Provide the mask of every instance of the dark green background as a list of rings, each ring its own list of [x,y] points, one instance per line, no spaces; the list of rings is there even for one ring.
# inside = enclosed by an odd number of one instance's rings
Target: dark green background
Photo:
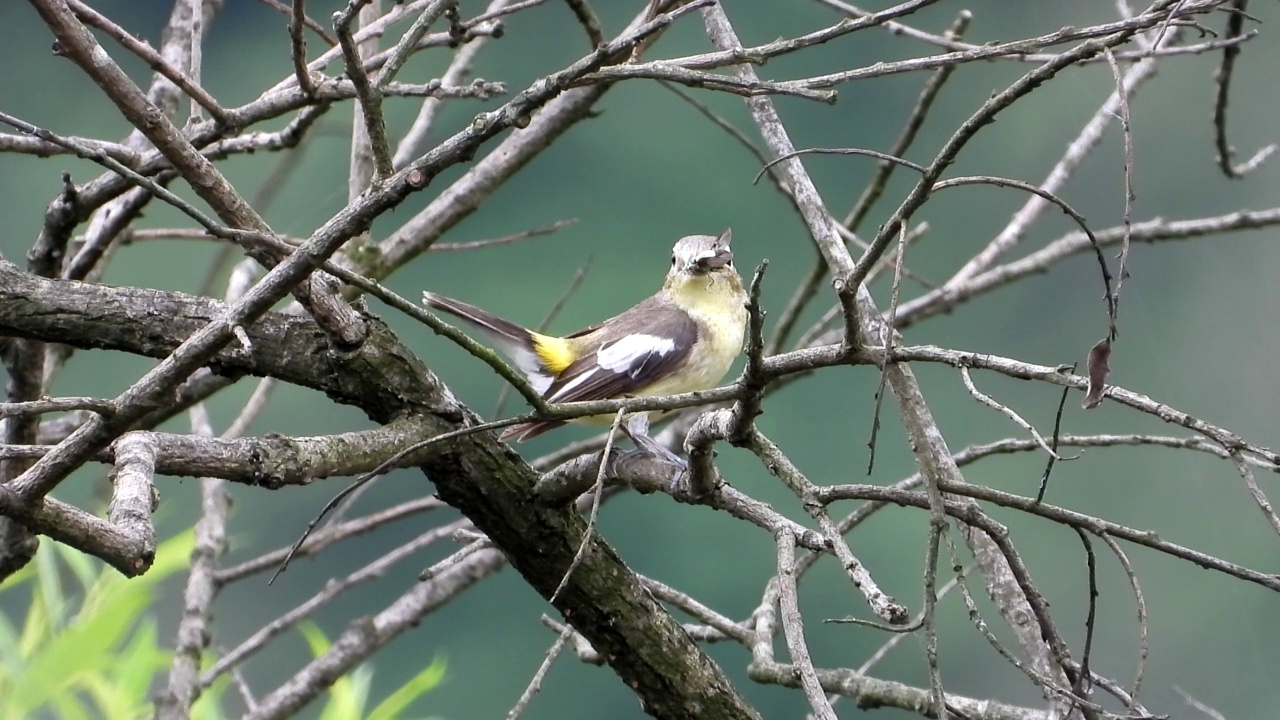
[[[476,302],[516,321],[535,324],[588,256],[593,270],[553,328],[567,331],[624,308],[656,288],[675,237],[732,227],[742,268],[770,258],[764,302],[775,318],[815,255],[799,217],[769,185],[751,185],[758,163],[671,93],[646,80],[612,88],[594,120],[580,124],[443,240],[457,242],[497,236],[575,216],[579,224],[552,236],[502,248],[420,257],[388,281],[408,298],[425,288]],[[1268,446],[1277,434],[1275,230],[1132,248],[1132,280],[1125,286],[1112,380]],[[1234,720],[1280,716],[1280,604],[1273,593],[1134,548],[1151,613],[1151,657],[1143,696],[1152,711],[1192,717],[1170,686],[1177,684]],[[1276,541],[1230,464],[1184,451],[1096,449],[1057,467],[1048,498],[1268,572],[1278,569]],[[374,696],[379,698],[441,653],[449,659],[448,680],[416,706],[417,714],[459,719],[501,717],[516,699],[553,638],[536,620],[549,607],[506,570],[438,612],[375,658]],[[1134,101],[1136,219],[1194,217],[1276,205],[1280,166],[1273,162],[1245,182],[1226,181],[1215,167],[1210,117],[1216,56],[1171,58]],[[605,506],[599,528],[635,569],[687,591],[733,618],[750,613],[775,562],[770,536],[708,510],[632,494]],[[909,330],[905,340],[1002,354],[1044,364],[1076,362],[1106,330],[1096,263],[1081,255],[1042,275],[988,295]],[[871,368],[839,368],[797,383],[771,398],[760,426],[819,484],[863,481],[876,375]],[[49,54],[50,37],[27,4],[6,2],[0,6],[0,109],[60,133],[120,139],[128,124],[72,63]],[[1099,64],[1068,72],[1002,115],[964,150],[951,174],[995,174],[1039,182],[1112,87],[1109,69]],[[298,563],[271,588],[263,578],[237,584],[217,600],[215,647],[230,647],[271,618],[441,519],[412,519]],[[835,107],[785,97],[775,101],[797,146],[886,148],[901,127],[924,76],[908,74],[843,86]],[[259,3],[231,2],[217,19],[205,53],[205,86],[228,107],[246,102],[289,73],[285,19]],[[999,230],[1026,198],[1015,191],[981,187],[943,193],[917,216],[933,228],[908,256],[916,273],[940,283]],[[265,215],[276,231],[305,237],[345,203],[350,106],[327,115],[310,142],[303,163]],[[564,4],[552,2],[509,20],[507,36],[485,49],[475,75],[507,82],[512,91],[578,57],[588,45]],[[1084,560],[1073,532],[1014,513],[996,511],[1011,530],[1073,647],[1081,647],[1086,601]],[[66,169],[83,183],[100,172],[84,160],[0,155],[0,253],[20,262]],[[1035,705],[1039,694],[971,629],[957,596],[943,601],[940,648],[947,691]],[[962,7],[974,11],[971,41],[1003,40],[1116,19],[1113,2],[941,2],[912,21],[940,31]],[[235,486],[229,563],[290,542],[343,480],[275,493]],[[820,619],[868,612],[834,562],[825,561],[800,589],[811,649],[819,666],[856,666],[887,638],[873,630],[819,624]],[[1242,54],[1231,111],[1231,139],[1244,155],[1277,138],[1275,5],[1255,8],[1267,25]],[[887,591],[918,608],[925,515],[890,509],[850,536],[851,546]],[[524,718],[641,718],[636,700],[610,672],[567,658],[555,666]],[[191,291],[215,253],[211,242],[137,243],[118,252],[105,282]],[[961,120],[1032,65],[1004,60],[961,67],[908,158],[926,163]],[[926,45],[871,30],[766,65],[763,77],[782,79],[933,53]],[[1134,605],[1113,558],[1105,555],[1093,667],[1127,684],[1138,648]],[[954,369],[915,367],[952,448],[1022,433],[967,396]],[[440,338],[373,304],[460,397],[487,414],[501,385],[492,373]],[[1123,210],[1121,134],[1116,126],[1062,194],[1098,229],[1118,224]],[[368,420],[307,390],[283,387],[252,432],[321,434],[367,427]],[[726,2],[744,43],[755,44],[828,25],[835,17],[818,3]],[[333,638],[351,618],[381,609],[450,547],[440,547],[337,600],[315,617]],[[100,394],[122,391],[153,363],[115,353],[79,352],[57,380],[55,394]],[[805,163],[834,214],[843,215],[875,168],[865,157],[812,157]],[[802,718],[806,707],[801,693],[754,685],[745,678],[746,651],[726,645],[708,648],[767,718]],[[1110,403],[1085,414],[1074,395],[1064,419],[1066,432],[1184,432]],[[734,485],[799,519],[804,513],[751,456],[725,447],[720,468]],[[1054,389],[975,372],[978,385],[1047,429],[1058,397]],[[308,656],[300,635],[290,633],[246,665],[247,682],[259,694],[273,688]],[[1022,494],[1033,494],[1044,459],[1028,455],[971,466],[967,480]],[[198,487],[192,480],[164,479],[158,521],[163,536],[190,525],[198,513]],[[889,402],[872,482],[891,483],[914,469]],[[103,2],[94,7],[157,45],[167,3]],[[420,473],[403,470],[382,481],[360,504],[367,511],[432,491]],[[912,636],[874,670],[880,676],[925,684],[922,642]],[[671,57],[708,48],[696,14],[665,35],[650,57]],[[257,191],[277,159],[264,152],[220,164],[246,195]],[[100,504],[106,471],[93,466],[58,488],[59,499]],[[423,207],[456,170],[375,224],[376,240]],[[247,382],[209,403],[217,429],[224,429],[252,388]],[[1047,211],[1025,240],[1034,249],[1073,227],[1060,214]],[[700,96],[755,137],[741,99],[702,92]],[[434,51],[411,62],[401,79],[420,82],[441,72],[448,56]],[[901,172],[863,230],[884,221],[913,179]],[[435,139],[491,104],[457,101],[444,115]],[[618,30],[640,4],[599,2],[607,31]],[[405,130],[417,109],[413,100],[391,100],[387,108],[393,134]],[[190,226],[176,212],[154,202],[143,226]],[[586,431],[565,429],[521,448],[532,457]],[[171,636],[181,591],[175,582],[160,603],[165,633]],[[144,83],[146,68],[109,43],[113,55]],[[310,13],[323,21],[337,4],[312,2]],[[1277,499],[1275,475],[1259,473],[1259,483]],[[859,713],[842,701],[841,717]]]

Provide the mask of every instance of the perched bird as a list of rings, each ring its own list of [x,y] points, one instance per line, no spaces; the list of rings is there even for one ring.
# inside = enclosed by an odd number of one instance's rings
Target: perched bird
[[[731,230],[718,236],[698,235],[681,238],[673,247],[671,266],[660,291],[619,315],[561,338],[534,332],[473,306],[429,292],[423,293],[424,304],[458,317],[487,334],[548,402],[555,403],[673,394],[712,388],[722,379],[742,349],[747,318],[747,296],[730,251]],[[508,428],[500,438],[526,440],[566,423],[562,420],[528,422]],[[597,416],[582,420],[608,423],[611,417]],[[638,445],[651,439],[632,434]],[[647,441],[644,447],[657,449]]]

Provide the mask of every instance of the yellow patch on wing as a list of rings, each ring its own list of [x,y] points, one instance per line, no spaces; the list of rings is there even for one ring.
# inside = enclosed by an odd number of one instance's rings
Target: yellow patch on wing
[[[557,375],[565,370],[577,359],[574,352],[566,340],[535,333],[531,333],[534,348],[544,368],[552,375]]]

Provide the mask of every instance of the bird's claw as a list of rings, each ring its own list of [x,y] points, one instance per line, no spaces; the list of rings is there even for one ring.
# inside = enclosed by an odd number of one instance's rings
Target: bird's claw
[[[640,413],[630,417],[622,427],[637,448],[626,453],[620,458],[629,459],[641,455],[652,457],[675,467],[668,490],[672,495],[676,495],[683,487],[683,482],[689,475],[689,466],[687,460],[676,454],[650,436],[648,432],[649,423],[647,413]]]

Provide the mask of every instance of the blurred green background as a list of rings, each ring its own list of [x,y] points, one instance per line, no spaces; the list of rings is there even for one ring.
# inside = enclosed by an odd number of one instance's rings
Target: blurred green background
[[[387,282],[411,299],[425,288],[474,302],[521,323],[535,324],[589,256],[592,271],[552,329],[568,331],[617,311],[656,289],[674,238],[732,227],[742,270],[770,259],[763,302],[775,317],[816,256],[801,221],[771,186],[751,184],[758,164],[681,100],[652,82],[632,80],[609,91],[596,118],[578,125],[443,240],[479,240],[575,217],[577,224],[555,235],[499,248],[422,256]],[[1111,380],[1270,446],[1280,414],[1275,387],[1277,230],[1133,247]],[[1265,590],[1134,547],[1151,615],[1151,655],[1142,697],[1154,712],[1194,716],[1171,687],[1176,684],[1234,720],[1280,718],[1280,600]],[[1140,528],[1260,570],[1279,571],[1276,540],[1230,464],[1184,451],[1095,449],[1056,469],[1047,500]],[[417,706],[417,717],[500,718],[516,700],[553,638],[536,620],[549,606],[507,570],[469,591],[375,657],[375,696],[401,684],[440,654],[448,658],[448,679]],[[1280,165],[1273,161],[1246,181],[1226,181],[1215,167],[1210,116],[1217,56],[1172,57],[1134,101],[1136,218],[1190,218],[1277,205]],[[599,529],[632,566],[736,618],[752,611],[775,562],[770,536],[708,510],[632,494],[604,506]],[[1106,329],[1096,262],[1080,255],[1041,275],[985,296],[908,330],[905,340],[995,353],[1046,364],[1078,361]],[[863,481],[876,375],[871,368],[838,368],[795,384],[770,399],[760,425],[819,484]],[[50,35],[25,2],[0,5],[0,109],[60,133],[120,139],[128,124],[72,63],[49,54]],[[1039,182],[1112,87],[1110,70],[1099,64],[1069,71],[1008,111],[966,148],[950,174],[995,174]],[[215,648],[229,648],[270,619],[442,519],[420,516],[297,563],[272,587],[261,577],[231,587],[217,600]],[[907,117],[924,75],[891,76],[842,87],[835,107],[784,97],[775,101],[797,146],[887,148]],[[205,86],[228,107],[246,102],[290,72],[285,20],[263,4],[228,1],[205,48]],[[916,216],[933,227],[907,257],[914,272],[940,283],[999,230],[1026,198],[1016,191],[977,186],[943,193]],[[345,203],[350,106],[326,116],[266,218],[278,232],[305,237]],[[588,43],[564,4],[552,2],[509,19],[507,35],[484,50],[474,75],[507,83],[512,91],[580,56]],[[1087,604],[1085,560],[1073,532],[1016,513],[993,511],[1009,527],[1078,656]],[[85,160],[0,155],[0,253],[20,263],[65,170],[84,183],[100,173]],[[1065,2],[940,2],[911,21],[940,32],[962,7],[974,11],[970,41],[1005,40],[1116,19],[1114,2]],[[290,543],[344,480],[275,492],[234,486],[229,564]],[[1035,705],[1039,694],[971,629],[957,595],[943,601],[940,652],[947,691]],[[1278,137],[1276,6],[1270,2],[1253,9],[1267,24],[1241,55],[1230,113],[1230,138],[1244,157]],[[822,618],[869,614],[834,562],[824,561],[800,588],[811,650],[821,666],[857,666],[888,637],[857,626],[820,624]],[[926,516],[893,508],[852,534],[851,546],[887,591],[918,609]],[[609,670],[560,659],[524,718],[642,718],[637,702]],[[192,291],[215,253],[211,242],[136,242],[118,251],[104,282]],[[926,163],[960,122],[1032,65],[1003,60],[960,67],[908,158]],[[1133,676],[1138,644],[1134,601],[1114,560],[1099,547],[1102,585],[1093,667],[1126,684]],[[869,30],[766,65],[764,78],[783,79],[929,54],[931,47]],[[916,366],[951,448],[1022,434],[1002,417],[974,403],[951,368]],[[492,373],[442,339],[372,303],[462,399],[488,414],[501,387]],[[1122,142],[1116,126],[1062,194],[1098,229],[1119,224],[1123,210]],[[365,417],[304,389],[282,387],[253,433],[322,434],[368,427]],[[755,44],[825,26],[836,18],[818,3],[726,2],[744,44]],[[452,547],[438,547],[327,606],[315,619],[334,638],[352,618],[380,610]],[[123,390],[153,363],[113,352],[78,352],[52,389],[57,394],[107,394]],[[831,210],[842,217],[875,168],[868,158],[823,156],[805,162]],[[807,707],[800,692],[755,685],[744,677],[748,653],[725,644],[707,649],[767,718],[802,718]],[[752,457],[726,446],[720,453],[721,470],[734,485],[800,520],[805,513]],[[1111,403],[1085,414],[1076,395],[1067,404],[1064,431],[1186,433]],[[275,687],[310,656],[301,635],[292,632],[245,665],[246,682],[259,694]],[[1058,399],[1054,389],[976,372],[978,386],[1048,429]],[[1043,458],[996,458],[966,470],[968,481],[1033,495]],[[163,537],[194,523],[199,507],[196,481],[165,478],[157,520]],[[887,402],[873,482],[889,484],[914,469],[891,404]],[[100,0],[94,7],[157,45],[169,4]],[[357,510],[372,510],[432,491],[419,472],[401,471],[379,483]],[[886,657],[875,675],[926,684],[922,641],[912,636]],[[104,505],[105,468],[91,466],[59,487],[58,498],[99,509]],[[247,196],[257,192],[278,158],[261,152],[219,166]],[[649,57],[671,57],[708,48],[699,18],[693,15],[665,35]],[[453,171],[376,223],[373,236],[380,240],[458,175]],[[247,381],[209,403],[217,429],[224,429],[252,388]],[[457,101],[444,112],[435,140],[497,102]],[[413,59],[400,79],[418,82],[440,74],[448,55],[437,50]],[[1024,246],[1033,249],[1073,228],[1052,211],[1033,227]],[[863,231],[885,220],[914,178],[900,171]],[[740,97],[698,95],[755,138]],[[169,582],[161,600],[162,634],[174,632],[182,588]],[[608,32],[616,32],[641,4],[596,3]],[[417,110],[413,100],[387,102],[392,136],[405,131]],[[175,212],[153,202],[143,227],[191,226]],[[586,433],[570,428],[522,447],[528,458]],[[143,64],[106,45],[140,83],[150,79]],[[312,1],[307,10],[323,23],[338,3]],[[1258,480],[1279,501],[1274,474]],[[840,716],[857,716],[853,703],[841,702]],[[483,5],[463,0],[464,18]]]

